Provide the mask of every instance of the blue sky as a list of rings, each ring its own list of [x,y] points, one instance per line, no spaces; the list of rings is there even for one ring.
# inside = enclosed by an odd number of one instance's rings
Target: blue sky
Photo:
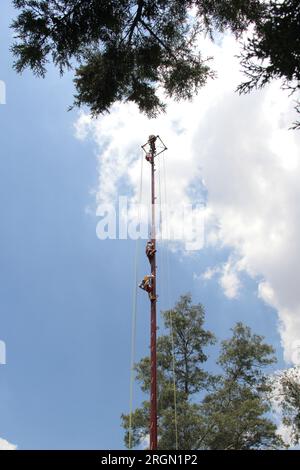
[[[78,111],[66,112],[72,102],[73,86],[71,73],[62,77],[50,67],[45,80],[37,79],[28,71],[19,77],[12,69],[12,57],[8,49],[13,36],[9,26],[13,12],[9,1],[1,2],[0,27],[0,80],[4,80],[7,88],[7,104],[0,106],[1,151],[0,166],[1,259],[0,264],[0,340],[5,341],[7,349],[7,364],[0,367],[0,436],[17,445],[19,449],[64,449],[123,448],[123,434],[120,425],[120,414],[128,411],[131,316],[133,280],[134,241],[99,241],[96,236],[97,217],[85,210],[95,202],[91,191],[98,183],[96,144],[92,138],[75,139],[74,124],[78,117]],[[257,278],[242,274],[243,289],[237,298],[227,299],[216,279],[209,282],[196,282],[193,274],[227,261],[229,248],[209,246],[192,256],[183,257],[176,253],[170,254],[172,288],[170,297],[173,303],[181,293],[191,291],[194,301],[203,303],[206,309],[206,325],[221,339],[228,336],[230,329],[238,319],[246,323],[276,347],[280,367],[284,366],[276,312],[257,297]],[[146,298],[139,300],[137,356],[147,353],[149,340],[148,309]],[[145,134],[140,136],[141,145],[149,132],[145,128]],[[136,389],[137,400],[141,397]]]

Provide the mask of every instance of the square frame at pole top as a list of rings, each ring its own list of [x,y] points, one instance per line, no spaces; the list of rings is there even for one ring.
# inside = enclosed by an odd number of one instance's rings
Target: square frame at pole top
[[[155,135],[157,136],[153,136],[156,138],[155,143],[159,142],[159,146],[156,150],[154,156],[156,157],[168,149],[162,140],[159,135]],[[150,138],[145,144],[141,146],[144,151],[146,154],[151,153],[150,140]],[[151,135],[150,137],[152,137]]]

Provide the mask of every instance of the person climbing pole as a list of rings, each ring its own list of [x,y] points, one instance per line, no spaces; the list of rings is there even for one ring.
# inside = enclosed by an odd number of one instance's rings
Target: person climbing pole
[[[146,154],[146,157],[145,157],[148,162],[152,163],[152,152],[151,154],[150,152]]]
[[[142,281],[139,285],[139,287],[147,292],[149,296],[150,300],[155,300],[156,297],[153,294],[153,285],[152,280],[154,279],[154,275],[150,274],[145,276]]]
[[[156,149],[156,145],[155,145],[157,138],[155,135],[150,135],[149,137],[149,141],[148,141],[150,148],[150,152],[147,153],[145,158],[146,158],[147,161],[151,163],[153,162],[153,159],[155,155]]]
[[[154,135],[150,135],[149,138],[149,143],[152,155],[153,154],[154,154],[156,150],[155,141],[156,143],[157,137]]]
[[[151,263],[152,260],[155,253],[156,253],[156,248],[155,250],[154,243],[152,241],[148,241],[146,245],[146,250],[145,248],[146,256],[147,256],[150,263]]]

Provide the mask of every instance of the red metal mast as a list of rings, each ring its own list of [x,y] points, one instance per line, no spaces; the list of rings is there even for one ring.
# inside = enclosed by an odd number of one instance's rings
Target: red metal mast
[[[150,402],[150,450],[157,450],[157,363],[156,346],[157,324],[156,303],[157,305],[156,290],[156,241],[155,218],[155,159],[156,145],[155,147],[155,141],[150,143],[151,153],[152,156],[151,161],[151,201],[152,209],[151,232],[151,239],[154,249],[154,254],[151,261],[151,274],[153,275],[152,284],[153,299],[150,299],[151,305],[151,332],[150,330],[151,338],[151,379]]]
[[[150,343],[151,355],[150,359],[151,369],[150,406],[150,450],[156,450],[158,445],[157,418],[157,344],[157,311],[156,313],[157,297],[156,291],[157,283],[156,276],[157,272],[156,259],[156,232],[155,209],[156,196],[155,195],[155,158],[167,149],[159,136],[151,135],[147,143],[142,147],[146,153],[146,159],[151,165],[151,204],[152,208],[151,215],[151,256],[147,255],[150,262],[151,270],[151,287],[148,291],[151,305],[150,328]],[[156,143],[158,142],[160,149],[157,149]]]

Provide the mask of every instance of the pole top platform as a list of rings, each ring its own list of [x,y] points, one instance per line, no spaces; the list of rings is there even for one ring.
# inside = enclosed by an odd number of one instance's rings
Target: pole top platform
[[[153,134],[151,135],[150,135],[147,142],[143,145],[142,144],[142,148],[146,154],[146,155],[150,153],[155,157],[156,157],[168,149],[162,140],[159,135],[155,135]]]

